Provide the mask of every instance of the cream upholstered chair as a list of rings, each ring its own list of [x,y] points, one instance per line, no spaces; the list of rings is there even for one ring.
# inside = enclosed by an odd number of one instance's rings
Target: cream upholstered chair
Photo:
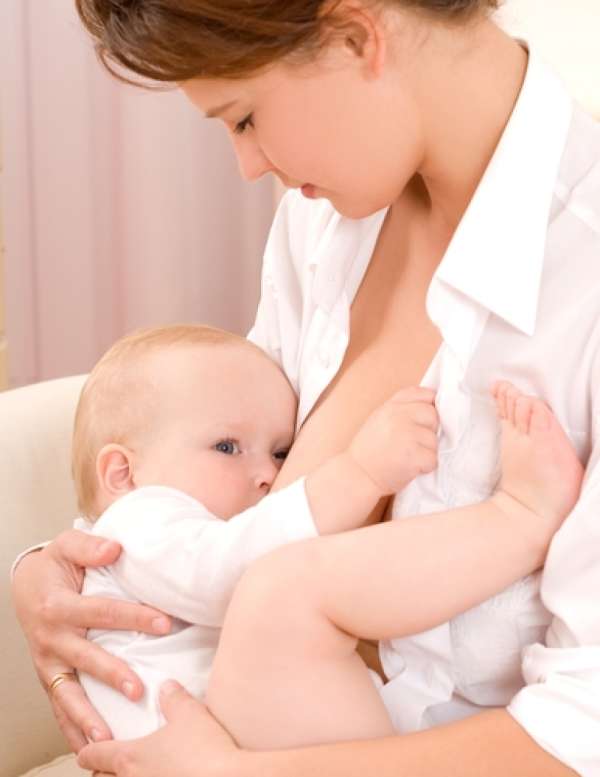
[[[38,384],[0,394],[0,488],[2,531],[0,546],[0,601],[2,630],[0,678],[0,777],[14,777],[68,750],[57,728],[46,697],[33,670],[26,645],[13,614],[9,594],[9,569],[18,553],[41,540],[49,539],[70,526],[76,513],[75,498],[70,476],[71,432],[75,407],[84,378],[73,377]],[[71,773],[63,763],[56,776],[71,777]]]
[[[0,672],[0,777],[17,777],[28,769],[41,777],[81,777],[85,773],[78,769],[72,757],[62,755],[68,750],[53,720],[47,700],[33,672],[25,644],[14,618],[9,601],[8,569],[19,551],[68,527],[75,513],[75,503],[69,473],[69,451],[73,413],[83,378],[75,377],[40,384],[0,394],[0,490],[2,525],[0,552],[2,638]],[[528,38],[547,59],[555,64],[578,99],[600,119],[600,56],[597,52],[594,33],[600,22],[600,10],[594,0],[509,0],[502,14],[506,26],[516,34]],[[52,764],[37,766],[58,757]]]

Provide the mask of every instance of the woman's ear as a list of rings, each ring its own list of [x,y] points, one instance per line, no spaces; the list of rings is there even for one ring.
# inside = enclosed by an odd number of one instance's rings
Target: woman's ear
[[[339,29],[338,24],[344,31],[344,46],[353,56],[361,59],[369,72],[376,76],[380,75],[385,60],[386,50],[385,28],[382,14],[373,8],[366,7],[364,3],[359,0],[332,0],[325,2],[319,14],[326,17],[329,13],[331,31]]]
[[[126,494],[135,488],[135,483],[133,477],[133,452],[124,446],[110,443],[104,446],[100,451],[97,457],[96,464],[97,479],[100,490],[108,497],[115,499]]]

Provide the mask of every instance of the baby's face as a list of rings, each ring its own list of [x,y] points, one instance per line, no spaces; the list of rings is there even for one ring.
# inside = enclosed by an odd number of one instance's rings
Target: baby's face
[[[150,378],[156,387],[159,400],[158,417],[150,420],[157,430],[150,441],[136,452],[134,478],[136,486],[163,485],[179,489],[200,501],[216,516],[226,519],[257,503],[268,492],[293,440],[296,412],[296,396],[280,369],[265,356],[246,347],[227,344],[177,347],[153,356],[148,367]]]

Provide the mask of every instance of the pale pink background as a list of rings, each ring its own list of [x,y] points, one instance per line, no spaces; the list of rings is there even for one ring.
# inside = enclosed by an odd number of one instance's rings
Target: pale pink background
[[[6,298],[10,385],[15,386],[47,378],[87,371],[103,350],[119,335],[138,326],[197,320],[243,332],[250,326],[258,297],[261,256],[274,205],[272,179],[251,185],[241,182],[228,139],[216,122],[203,121],[179,93],[150,94],[117,84],[102,72],[76,17],[71,0],[0,0],[0,64],[4,142],[4,209],[6,260]]]
[[[249,327],[257,300],[262,249],[273,210],[273,187],[270,178],[250,186],[240,181],[226,135],[216,122],[203,121],[178,93],[153,95],[117,85],[102,72],[75,15],[72,0],[0,0],[0,94],[4,141],[4,203],[7,325],[10,383],[14,386],[50,377],[86,371],[113,339],[134,327],[183,320],[200,320],[243,332]],[[524,34],[563,75],[572,92],[594,113],[600,117],[600,0],[508,0],[500,15],[511,31]]]

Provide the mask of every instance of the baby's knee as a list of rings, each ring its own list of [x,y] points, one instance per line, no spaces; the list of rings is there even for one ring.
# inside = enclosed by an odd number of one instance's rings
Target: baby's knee
[[[245,572],[237,586],[227,613],[225,627],[228,632],[236,631],[240,638],[245,634],[254,641],[264,638],[271,646],[274,641],[298,639],[298,635],[307,635],[310,623],[322,618],[319,610],[318,587],[315,583],[315,569],[318,554],[313,541],[309,540],[291,544],[275,550],[257,561]]]

